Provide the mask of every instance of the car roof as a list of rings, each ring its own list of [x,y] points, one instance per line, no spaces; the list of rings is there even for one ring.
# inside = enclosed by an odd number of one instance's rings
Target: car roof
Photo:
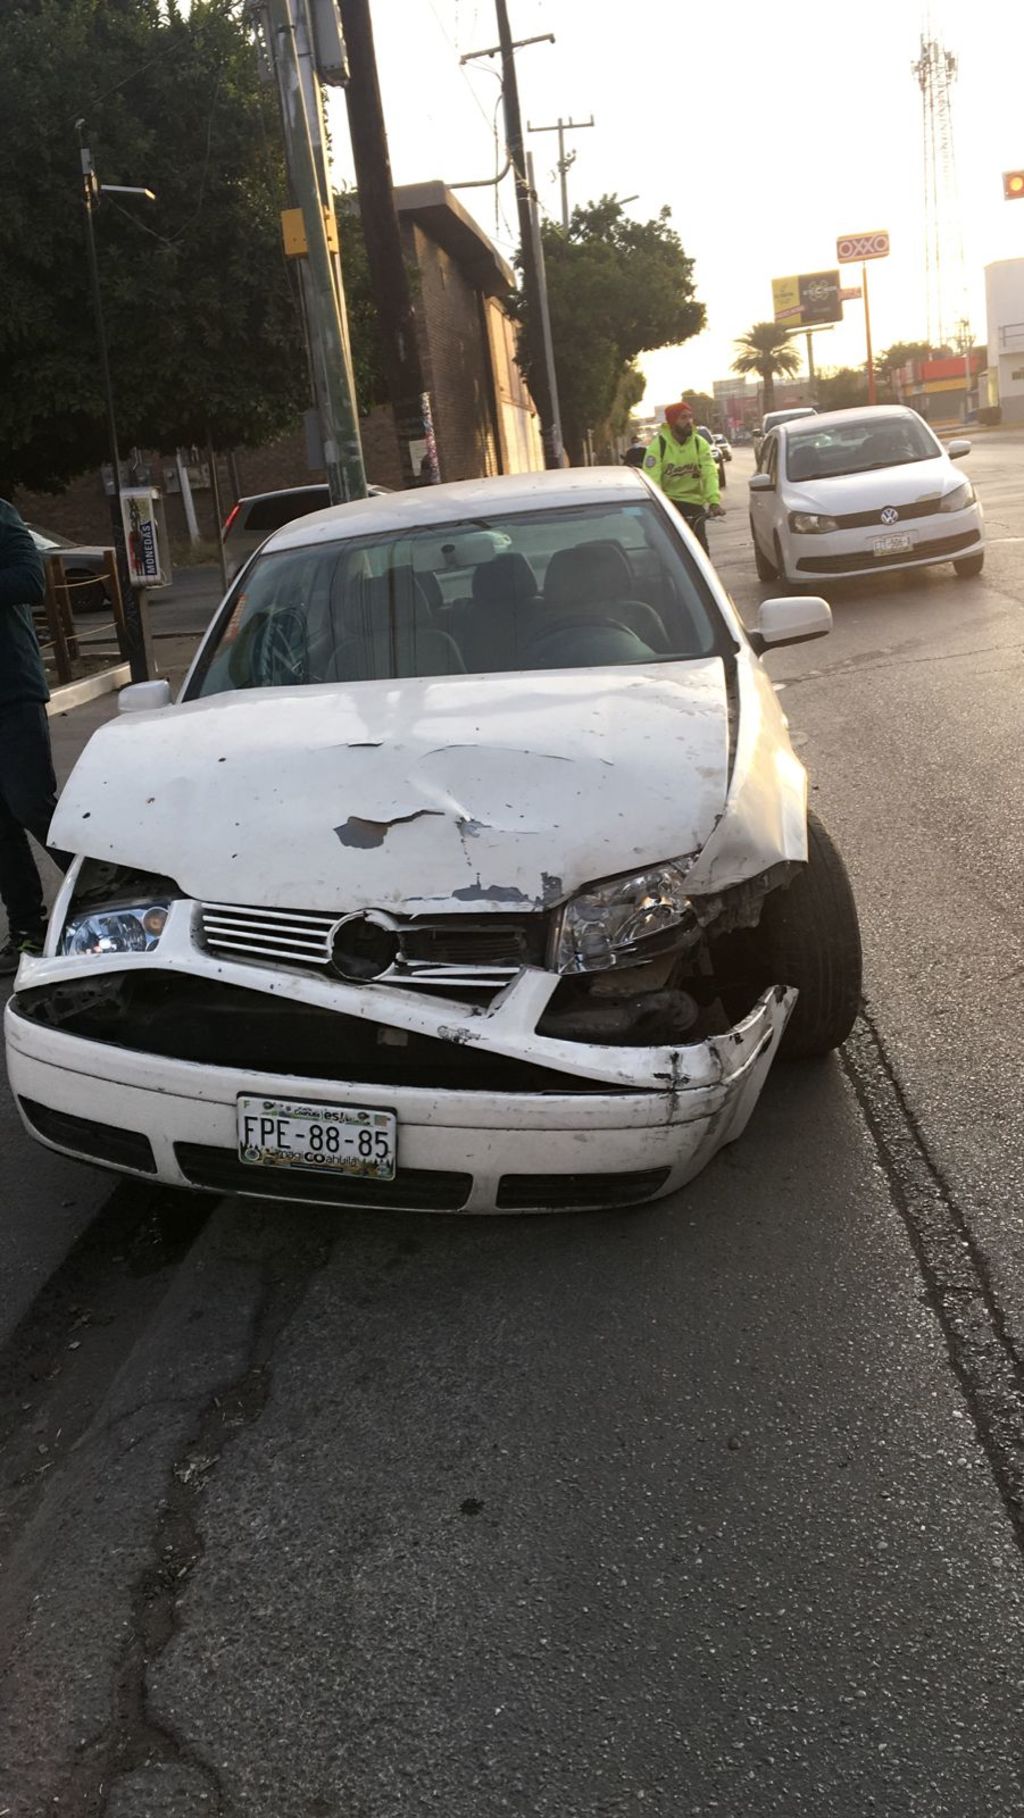
[[[310,514],[272,534],[263,546],[264,553],[331,540],[339,535],[374,535],[446,524],[475,516],[612,502],[617,499],[638,503],[650,490],[637,469],[620,466],[614,467],[565,469],[548,472],[497,476],[433,485],[354,501]]]
[[[853,407],[816,414],[814,421],[814,429],[850,424],[859,420],[876,421],[896,418],[921,420],[916,412],[904,406],[892,404]],[[799,427],[794,424],[778,424],[778,428]]]

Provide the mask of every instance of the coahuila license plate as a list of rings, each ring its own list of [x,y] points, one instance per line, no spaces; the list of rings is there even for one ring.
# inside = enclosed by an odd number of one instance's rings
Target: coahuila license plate
[[[873,539],[873,551],[875,556],[882,556],[911,551],[914,546],[914,537],[910,534],[895,534]]]
[[[344,1174],[385,1181],[394,1180],[396,1164],[397,1120],[392,1112],[353,1106],[335,1106],[241,1096],[237,1102],[238,1149],[242,1162],[262,1166]]]

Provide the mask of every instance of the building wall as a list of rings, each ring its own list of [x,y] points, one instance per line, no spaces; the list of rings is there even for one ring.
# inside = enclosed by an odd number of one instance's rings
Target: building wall
[[[994,262],[985,269],[989,372],[998,388],[998,401],[1004,422],[1024,422],[1024,258]]]
[[[420,274],[421,297],[417,314],[421,327],[421,353],[426,369],[425,377],[431,397],[442,482],[495,474],[501,471],[496,404],[489,347],[480,294],[445,249],[433,242],[417,223],[411,230],[412,249]]]

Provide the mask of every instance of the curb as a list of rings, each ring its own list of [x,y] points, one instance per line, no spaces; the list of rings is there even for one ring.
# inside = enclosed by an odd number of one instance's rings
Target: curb
[[[129,683],[131,675],[129,664],[123,664],[58,688],[52,694],[46,710],[50,718],[75,708],[103,695],[117,691]]]

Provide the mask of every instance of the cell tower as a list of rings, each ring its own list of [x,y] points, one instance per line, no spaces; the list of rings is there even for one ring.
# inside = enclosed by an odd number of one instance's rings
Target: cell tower
[[[920,40],[920,57],[912,66],[920,87],[923,104],[923,163],[925,206],[925,254],[928,338],[934,347],[952,341],[955,326],[964,314],[965,278],[963,244],[953,134],[952,89],[957,73],[957,58],[944,47],[930,27],[930,18]]]

